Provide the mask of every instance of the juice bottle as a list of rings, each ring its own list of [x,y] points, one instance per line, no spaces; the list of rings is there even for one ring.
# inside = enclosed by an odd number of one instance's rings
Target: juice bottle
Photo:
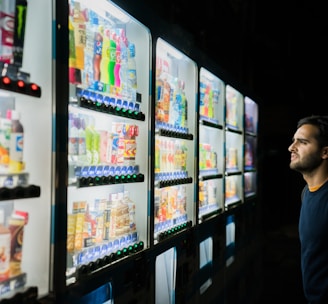
[[[86,40],[87,42],[86,33],[86,18],[85,14],[81,10],[79,2],[73,2],[70,8],[68,28],[69,30],[69,82],[75,84],[80,84],[82,80],[82,75],[84,71],[85,65],[85,58]]]
[[[105,28],[104,31],[103,40],[102,53],[102,57],[100,69],[100,79],[107,87],[109,84],[109,78],[108,67],[110,59],[109,57],[110,51],[110,30],[107,28]],[[105,91],[109,91],[108,87]]]
[[[96,130],[94,130],[93,138],[92,143],[92,164],[95,165],[99,164],[100,160],[100,132]]]
[[[78,160],[82,163],[86,163],[86,140],[85,123],[85,119],[82,115],[80,118],[80,122],[78,132]]]
[[[69,20],[69,81],[74,84],[76,81],[75,77],[76,59],[75,39],[74,32],[74,26],[72,21],[70,17]]]
[[[3,168],[8,168],[9,162],[10,137],[12,125],[11,120],[11,110],[7,110],[7,112],[6,117],[1,117],[0,120],[0,166],[5,167]]]
[[[125,99],[129,97],[128,91],[128,51],[126,46],[122,40],[121,43],[121,64],[120,73],[119,78],[120,76],[121,94],[124,99]]]
[[[93,87],[94,81],[93,61],[94,53],[94,32],[92,26],[87,25],[89,26],[86,26],[86,39],[84,53],[84,68],[82,72],[82,84],[87,87]]]
[[[188,128],[188,103],[185,92],[185,83],[183,80],[181,83],[181,98],[182,96],[181,103],[181,117],[182,115],[181,122],[181,126],[185,128]]]
[[[121,61],[121,48],[120,39],[122,39],[118,36],[116,36],[116,61],[114,69],[115,81],[115,88],[116,94],[120,96],[121,94],[121,81],[120,77]]]
[[[85,160],[87,165],[91,165],[92,164],[94,165],[99,164],[100,158],[100,134],[99,132],[95,130],[95,119],[92,115],[88,117],[88,122],[87,126],[85,130],[85,140],[86,154],[86,158]]]
[[[12,127],[10,139],[10,152],[9,171],[12,173],[17,173],[21,172],[24,168],[23,155],[24,133],[24,130],[22,125],[19,119],[20,119],[20,114],[17,110],[12,110],[11,116],[12,122]]]
[[[85,131],[85,136],[86,154],[86,165],[90,165],[92,164],[93,154],[92,150],[93,146],[93,139],[95,131],[94,130],[94,117],[90,116],[89,115],[87,125]]]
[[[94,40],[94,54],[93,61],[94,77],[94,81],[98,82],[99,80],[100,82],[100,70],[102,57],[103,37],[102,32],[102,28],[100,25],[95,33]],[[95,21],[93,22],[97,23],[99,22]]]
[[[74,5],[73,14],[74,36],[75,56],[76,62],[75,60],[76,68],[81,72],[84,68],[84,50],[86,46],[86,30],[85,17],[82,11],[81,12],[80,3],[75,1]]]
[[[78,155],[78,129],[79,121],[76,115],[75,115],[71,113],[69,115],[69,120],[68,139],[68,154],[71,156]]]
[[[114,70],[116,62],[116,42],[115,38],[116,36],[114,31],[111,31],[110,34],[109,52],[109,56],[108,73],[109,81],[110,93],[114,93],[115,81],[115,77]]]
[[[156,138],[155,141],[155,173],[159,173],[161,168],[160,167],[160,139]]]
[[[1,282],[9,278],[10,268],[10,257],[11,239],[11,235],[10,231],[5,225],[5,221],[4,216],[5,218],[4,210],[0,208],[0,282]]]

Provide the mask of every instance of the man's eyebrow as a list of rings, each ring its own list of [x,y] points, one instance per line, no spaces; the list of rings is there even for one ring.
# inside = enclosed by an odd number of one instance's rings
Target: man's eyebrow
[[[301,137],[294,137],[293,136],[292,141],[304,141],[308,142],[311,141],[307,138]]]

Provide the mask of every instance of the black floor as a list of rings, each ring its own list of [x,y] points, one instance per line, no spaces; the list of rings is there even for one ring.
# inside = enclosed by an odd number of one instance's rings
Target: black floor
[[[305,304],[307,303],[304,297],[303,293],[300,268],[300,247],[297,228],[297,225],[288,225],[265,232],[264,239],[263,262],[263,293],[258,304],[269,304],[286,303]]]

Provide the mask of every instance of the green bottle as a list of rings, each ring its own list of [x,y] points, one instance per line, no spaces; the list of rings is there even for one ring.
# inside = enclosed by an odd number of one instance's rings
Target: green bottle
[[[91,165],[93,162],[93,144],[95,131],[94,130],[94,117],[90,116],[87,119],[87,125],[85,131],[85,137],[86,155],[86,165]]]
[[[110,34],[109,51],[109,56],[108,73],[109,81],[110,93],[114,93],[115,83],[115,75],[114,70],[116,63],[116,49],[115,32],[113,31],[112,30]]]
[[[93,132],[92,149],[92,164],[95,165],[99,164],[100,162],[100,134],[97,130],[93,130],[94,134]]]

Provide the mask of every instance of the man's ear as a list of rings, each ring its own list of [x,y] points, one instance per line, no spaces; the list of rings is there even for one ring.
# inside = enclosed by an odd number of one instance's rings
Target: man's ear
[[[323,147],[322,152],[322,158],[324,159],[328,159],[328,146],[324,146],[326,147]]]

